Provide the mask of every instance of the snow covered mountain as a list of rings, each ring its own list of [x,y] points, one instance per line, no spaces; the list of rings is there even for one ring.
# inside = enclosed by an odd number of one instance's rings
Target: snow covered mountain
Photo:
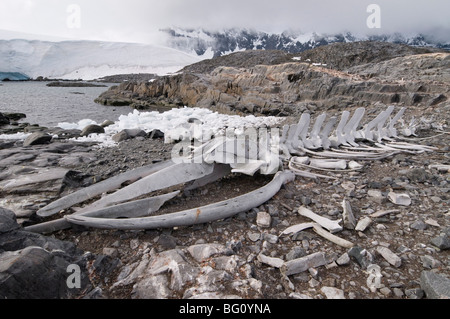
[[[214,56],[219,56],[238,51],[245,50],[259,49],[272,50],[282,50],[291,53],[296,53],[321,46],[338,42],[373,41],[387,42],[417,46],[425,46],[446,49],[450,50],[450,42],[443,43],[433,39],[433,36],[420,34],[418,35],[404,35],[400,34],[378,35],[367,36],[365,35],[356,35],[351,33],[327,34],[308,33],[304,34],[292,32],[286,32],[279,34],[270,33],[245,29],[232,29],[220,31],[210,31],[198,29],[191,29],[169,28],[160,30],[168,35],[167,44],[169,46],[185,52],[194,52],[199,55],[202,55],[209,51],[213,52]]]
[[[11,39],[9,40],[0,40],[0,72],[19,72],[32,78],[43,77],[63,79],[76,79],[91,80],[110,75],[133,73],[152,73],[160,75],[176,72],[185,66],[200,61],[203,57],[162,46],[127,43],[120,43],[89,41],[67,41],[57,42]]]

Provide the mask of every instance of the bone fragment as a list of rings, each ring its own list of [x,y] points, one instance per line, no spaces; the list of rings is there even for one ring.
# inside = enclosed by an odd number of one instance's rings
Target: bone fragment
[[[286,262],[282,265],[281,270],[282,274],[288,276],[300,273],[305,271],[310,268],[314,268],[322,266],[327,263],[324,252],[318,252],[307,256],[296,259]]]
[[[311,228],[316,224],[311,222],[309,223],[303,223],[291,226],[284,230],[280,235],[287,235],[296,234],[306,229]]]
[[[339,160],[321,159],[311,159],[310,161],[310,165],[314,167],[320,168],[331,169],[338,169],[343,170],[347,168],[347,162],[344,160]]]
[[[401,211],[396,209],[394,210],[384,210],[378,211],[370,215],[368,215],[372,218],[376,218],[384,216],[388,214],[400,212]]]
[[[323,229],[320,225],[316,224],[313,227],[314,231],[321,236],[326,239],[342,247],[346,248],[350,248],[354,246],[354,244],[346,240],[334,235],[327,231]]]
[[[346,200],[344,199],[342,203],[343,211],[343,224],[346,229],[350,229],[351,230],[355,229],[356,225],[356,220],[353,214],[352,209],[350,203]]]
[[[358,221],[357,226],[356,224],[355,230],[358,231],[364,232],[367,228],[372,222],[372,219],[368,217],[366,217]]]
[[[302,206],[303,207],[300,207],[298,211],[300,215],[311,219],[317,223],[321,226],[327,229],[331,232],[333,233],[338,232],[343,230],[342,226],[338,225],[341,220],[337,221],[334,221],[316,214],[310,210]]]
[[[388,195],[388,199],[393,203],[397,205],[406,206],[412,205],[411,204],[411,198],[406,194],[397,194],[393,192],[390,192]]]

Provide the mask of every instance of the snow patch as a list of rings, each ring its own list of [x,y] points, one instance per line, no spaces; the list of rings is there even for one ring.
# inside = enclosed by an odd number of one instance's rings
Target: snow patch
[[[115,123],[105,128],[105,134],[93,134],[88,137],[72,139],[79,142],[99,142],[101,147],[109,147],[117,144],[112,140],[112,136],[121,131],[127,129],[141,129],[148,133],[156,129],[165,133],[165,139],[166,143],[171,143],[178,140],[186,138],[194,138],[207,140],[214,136],[220,136],[224,134],[226,130],[235,130],[235,134],[241,134],[246,128],[264,126],[269,127],[279,124],[282,119],[278,117],[256,117],[252,115],[246,116],[230,115],[220,114],[204,108],[187,108],[173,109],[163,113],[155,112],[143,112],[135,110],[127,115],[121,115]],[[73,123],[59,123],[58,126],[64,129],[77,129],[81,130],[88,125],[93,124],[99,124],[94,121],[88,119]],[[194,124],[202,122],[200,131],[195,129]]]

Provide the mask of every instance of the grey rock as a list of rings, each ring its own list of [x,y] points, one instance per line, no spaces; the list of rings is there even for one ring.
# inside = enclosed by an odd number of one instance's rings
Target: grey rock
[[[122,131],[112,136],[112,140],[116,142],[116,143],[120,143],[121,142],[129,139],[130,137],[125,130]]]
[[[344,228],[351,230],[355,229],[356,225],[356,219],[353,213],[352,208],[349,202],[345,200],[344,200],[342,204],[344,212],[343,213],[343,222]]]
[[[328,287],[326,286],[321,288],[322,293],[324,293],[327,299],[345,299],[344,292],[343,290],[333,287]]]
[[[420,257],[422,261],[422,264],[424,268],[433,269],[438,268],[441,264],[440,262],[431,256],[429,255],[425,255]]]
[[[109,256],[113,258],[117,258],[119,254],[117,248],[106,247],[104,248],[103,249],[103,254],[107,256]]]
[[[52,136],[48,134],[41,132],[35,132],[26,138],[23,144],[24,147],[28,147],[29,146],[45,144],[49,143],[52,139]]]
[[[161,131],[157,129],[153,130],[153,131],[149,133],[149,138],[154,139],[164,138],[165,136],[165,134]]]
[[[405,291],[405,294],[408,299],[422,299],[424,296],[424,292],[422,289],[418,288],[413,288],[415,289],[409,289]]]
[[[445,232],[436,237],[432,238],[430,241],[433,245],[442,250],[446,250],[450,249],[450,239],[449,232],[450,228],[447,228]]]
[[[283,266],[284,262],[282,259],[278,258],[269,257],[262,254],[259,254],[258,257],[257,257],[260,262],[268,265],[275,268],[280,268]]]
[[[429,181],[431,181],[432,177],[432,175],[424,169],[422,168],[417,168],[408,172],[406,175],[410,181],[418,183],[423,183]]]
[[[347,252],[350,257],[354,259],[358,263],[361,268],[366,269],[369,265],[373,263],[373,256],[370,252],[363,248],[356,246],[351,248],[350,248],[348,252]]]
[[[217,244],[198,244],[200,245],[195,245],[188,247],[188,251],[194,259],[200,262],[212,256],[220,254],[225,254],[230,252],[231,251],[224,246],[225,245]]]
[[[306,256],[307,254],[304,248],[297,246],[296,246],[290,250],[288,254],[286,254],[286,260],[288,261],[300,258]]]
[[[428,225],[421,220],[418,220],[416,221],[410,225],[410,228],[417,230],[424,230],[428,228]]]
[[[0,207],[0,234],[6,233],[20,228],[20,227],[17,222],[15,213],[7,209]]]
[[[110,120],[106,120],[100,125],[104,128],[114,124],[114,122]]]
[[[387,248],[382,246],[378,246],[377,248],[377,252],[387,261],[392,265],[398,268],[399,267],[401,266],[402,262],[400,257],[399,257],[390,250]]]
[[[247,237],[248,235],[248,237],[252,242],[256,242],[260,240],[261,239],[261,235],[260,233],[252,232],[248,232]]]
[[[289,261],[285,262],[281,269],[282,273],[288,276],[300,273],[309,269],[310,268],[314,268],[325,265],[327,263],[324,252],[319,252],[310,255]]]
[[[272,219],[270,215],[271,214],[269,214],[265,212],[258,212],[256,222],[259,227],[266,228],[270,227]]]
[[[450,279],[439,274],[429,271],[422,271],[420,279],[420,284],[422,289],[425,293],[427,299],[450,299]]]
[[[63,299],[67,298],[76,291],[79,292],[86,289],[89,285],[85,272],[82,272],[80,279],[81,288],[72,290],[68,287],[67,282],[69,275],[67,268],[71,263],[62,257],[55,255],[40,247],[31,246],[15,252],[5,252],[0,255],[0,298],[5,299]]]
[[[105,133],[105,129],[102,126],[93,124],[85,127],[80,134],[80,136],[86,137],[92,134],[101,134]]]
[[[174,249],[177,245],[176,238],[170,235],[164,233],[160,235],[158,240],[158,244],[162,246],[162,248],[167,250],[172,249]]]
[[[10,124],[10,122],[9,118],[4,115],[4,114],[0,112],[0,125],[6,125]]]
[[[350,262],[350,257],[348,253],[345,253],[341,255],[336,261],[336,263],[340,266],[348,265]]]

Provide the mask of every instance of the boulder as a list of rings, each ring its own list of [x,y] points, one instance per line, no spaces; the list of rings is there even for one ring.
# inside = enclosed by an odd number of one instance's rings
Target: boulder
[[[17,229],[21,227],[17,224],[16,218],[16,215],[11,211],[7,209],[0,207],[0,234],[6,233]]]
[[[28,146],[38,145],[45,144],[49,143],[52,139],[52,136],[46,133],[42,132],[36,132],[32,134],[25,139],[23,146],[27,147]]]
[[[423,271],[420,278],[420,284],[426,295],[427,299],[450,299],[450,279],[447,278],[437,273],[429,271]]]
[[[102,126],[93,124],[85,127],[80,134],[80,136],[84,137],[88,136],[92,134],[101,134],[105,133],[105,129]]]
[[[10,122],[9,118],[8,118],[2,113],[0,113],[0,125],[6,125],[10,124]]]

